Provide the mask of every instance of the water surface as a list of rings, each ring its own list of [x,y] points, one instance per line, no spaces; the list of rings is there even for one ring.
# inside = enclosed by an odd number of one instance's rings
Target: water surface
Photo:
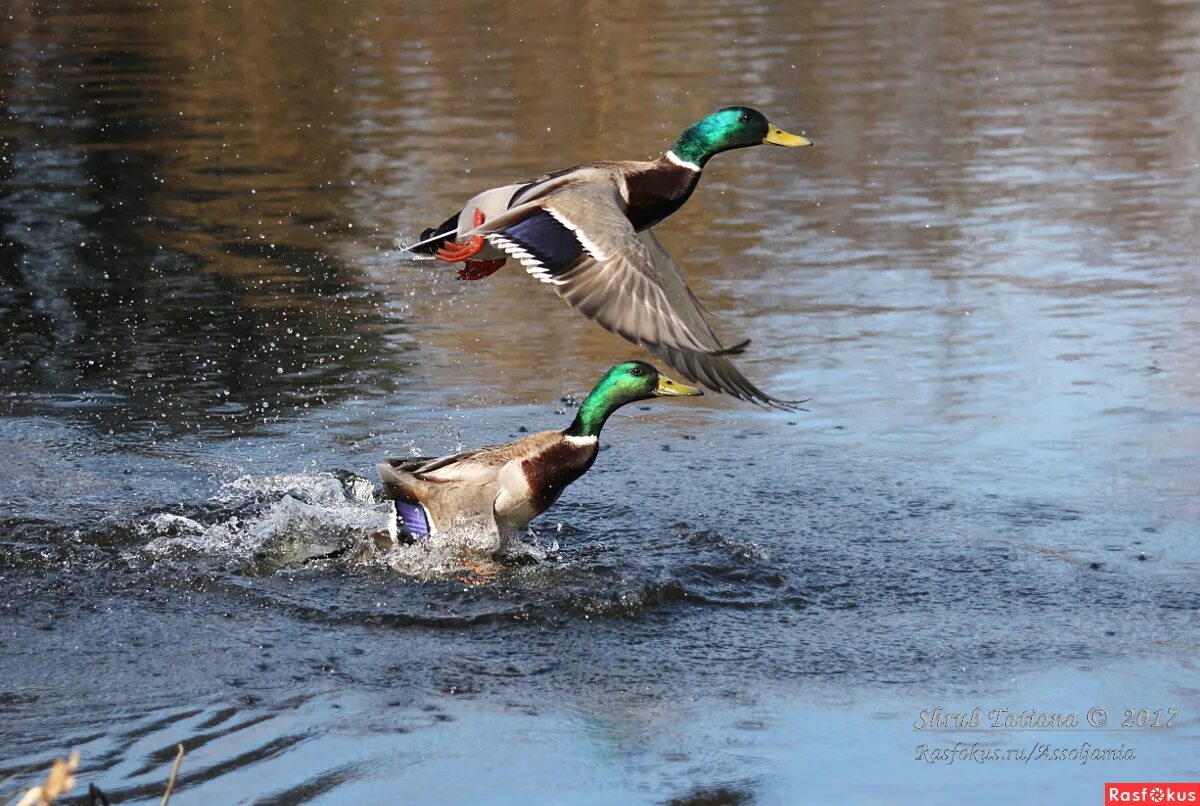
[[[25,780],[69,745],[84,751],[83,776],[122,802],[157,802],[177,741],[187,746],[178,803],[417,802],[932,802],[1096,803],[1103,780],[1194,780],[1199,702],[1194,662],[1200,561],[1197,217],[1200,209],[1200,11],[1186,3],[684,3],[451,3],[17,3],[4,10],[0,49],[0,775]],[[477,284],[396,248],[480,189],[588,159],[654,156],[699,115],[746,102],[818,143],[806,151],[760,148],[715,158],[696,197],[661,232],[726,337],[754,337],[742,369],[774,395],[812,398],[805,413],[766,412],[716,396],[631,407],[611,421],[601,459],[529,536],[549,556],[477,587],[446,577],[416,579],[373,564],[301,563],[306,555],[372,530],[383,518],[360,477],[383,455],[453,451],[567,423],[575,401],[610,363],[638,354],[511,268]],[[1173,733],[1070,735],[1138,749],[1135,761],[932,766],[914,761],[920,708],[978,705],[1053,710],[1180,708]],[[1032,737],[989,733],[983,740],[1007,748]]]

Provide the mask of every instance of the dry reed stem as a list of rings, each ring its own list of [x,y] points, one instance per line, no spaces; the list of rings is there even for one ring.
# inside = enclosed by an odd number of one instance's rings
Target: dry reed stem
[[[184,754],[184,745],[181,743],[177,745],[177,754],[171,772],[167,787],[161,802],[161,806],[168,806],[170,796],[175,784]]]

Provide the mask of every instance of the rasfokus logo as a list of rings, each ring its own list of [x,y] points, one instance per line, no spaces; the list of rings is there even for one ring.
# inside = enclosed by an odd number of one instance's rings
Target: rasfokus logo
[[[1155,782],[1119,782],[1104,784],[1105,798],[1105,806],[1113,806],[1119,804],[1200,804],[1200,782],[1177,783]]]

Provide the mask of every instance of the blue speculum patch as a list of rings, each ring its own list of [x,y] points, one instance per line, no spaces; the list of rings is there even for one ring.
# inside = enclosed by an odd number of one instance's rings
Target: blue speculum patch
[[[545,268],[549,273],[556,275],[565,271],[576,262],[583,250],[573,231],[564,225],[547,212],[539,211],[504,229],[505,236],[532,254]]]
[[[423,540],[429,537],[431,531],[425,511],[419,503],[400,500],[395,500],[395,508],[397,516],[397,525],[401,531],[418,540]]]

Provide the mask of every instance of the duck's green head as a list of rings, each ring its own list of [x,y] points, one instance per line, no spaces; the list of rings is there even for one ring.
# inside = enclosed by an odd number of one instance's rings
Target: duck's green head
[[[678,159],[702,167],[713,155],[725,151],[767,143],[790,147],[811,146],[812,141],[804,137],[788,133],[770,123],[763,114],[752,108],[737,106],[720,110],[697,122],[682,133],[670,150]]]
[[[618,408],[632,402],[662,396],[696,396],[704,393],[699,389],[679,383],[662,374],[652,365],[644,361],[636,360],[621,363],[614,366],[605,374],[582,403],[575,419],[567,433],[573,436],[597,436],[608,417]]]

